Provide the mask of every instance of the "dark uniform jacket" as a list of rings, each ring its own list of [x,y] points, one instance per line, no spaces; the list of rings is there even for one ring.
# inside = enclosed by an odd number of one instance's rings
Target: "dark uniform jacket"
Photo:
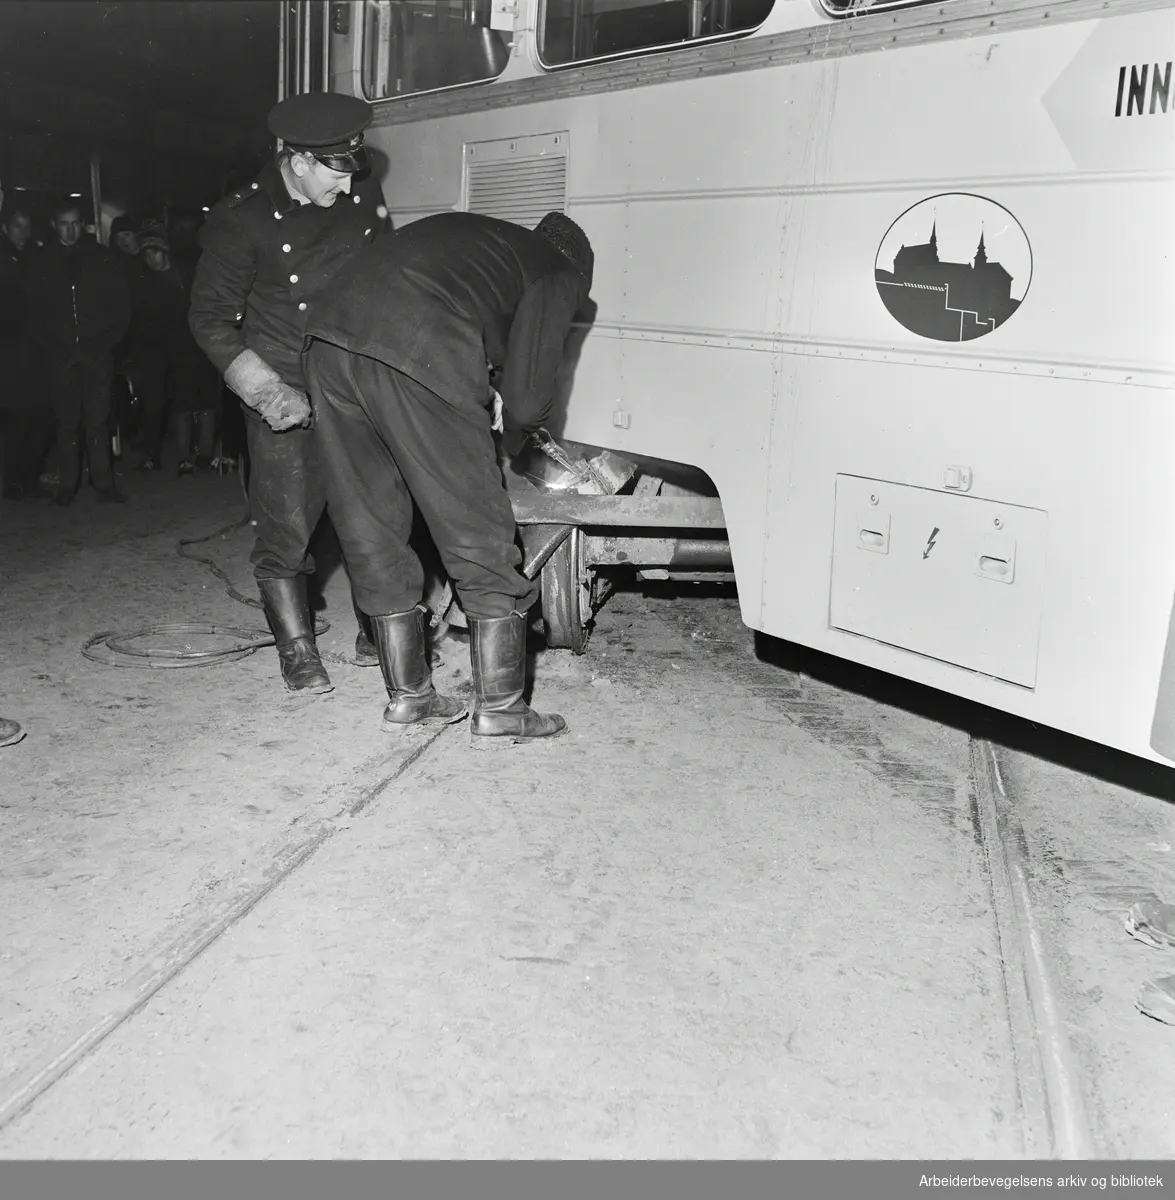
[[[26,329],[28,342],[35,352],[51,355],[63,361],[107,356],[125,333],[131,318],[130,298],[123,269],[110,251],[84,236],[73,247],[64,247],[56,239],[29,254],[26,269]]]
[[[373,178],[353,179],[351,195],[341,193],[329,208],[297,203],[287,189],[277,163],[269,163],[255,181],[216,204],[199,235],[202,249],[191,297],[189,324],[199,346],[222,374],[243,349],[252,349],[290,385],[305,390],[301,359],[305,322],[314,314],[316,297],[327,281],[361,248],[390,227],[379,184]]]
[[[573,317],[587,299],[588,283],[553,245],[532,231],[506,221],[471,213],[444,213],[414,222],[355,258],[323,293],[307,326],[307,334],[385,363],[407,374],[456,407],[486,407],[488,392],[487,363],[498,375],[508,429],[530,431],[540,426],[549,414],[555,380]]]

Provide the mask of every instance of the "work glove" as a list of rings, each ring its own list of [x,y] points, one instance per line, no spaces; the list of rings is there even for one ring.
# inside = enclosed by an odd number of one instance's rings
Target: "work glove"
[[[298,389],[284,383],[278,374],[253,351],[247,349],[237,356],[226,370],[224,378],[230,389],[241,398],[245,405],[257,413],[274,431],[279,432],[308,424],[311,416],[311,408],[308,397]]]

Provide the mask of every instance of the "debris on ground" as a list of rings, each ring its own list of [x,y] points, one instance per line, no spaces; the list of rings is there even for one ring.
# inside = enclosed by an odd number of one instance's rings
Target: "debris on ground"
[[[1143,1014],[1166,1024],[1175,1025],[1175,976],[1167,976],[1158,979],[1147,981],[1140,990],[1135,1002],[1136,1006]]]
[[[1175,905],[1166,904],[1155,900],[1145,900],[1132,906],[1125,919],[1125,928],[1130,935],[1143,943],[1156,948],[1175,948]]]

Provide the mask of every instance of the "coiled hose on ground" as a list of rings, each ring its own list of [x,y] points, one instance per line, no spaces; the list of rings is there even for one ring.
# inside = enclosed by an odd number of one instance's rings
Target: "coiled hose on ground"
[[[107,665],[135,668],[170,669],[210,666],[243,658],[260,649],[274,646],[275,640],[267,629],[200,623],[166,623],[146,626],[129,632],[105,631],[94,634],[83,644],[82,653],[87,659]],[[181,557],[208,567],[224,584],[227,594],[234,600],[258,611],[263,611],[259,598],[245,596],[236,590],[228,576],[214,559],[191,552],[190,548],[233,532],[249,523],[248,509],[241,518],[201,537],[178,540],[176,550]],[[329,622],[316,617],[316,634],[320,635],[329,629]],[[215,639],[219,644],[198,644],[204,639]],[[334,656],[328,656],[338,661],[350,661]]]

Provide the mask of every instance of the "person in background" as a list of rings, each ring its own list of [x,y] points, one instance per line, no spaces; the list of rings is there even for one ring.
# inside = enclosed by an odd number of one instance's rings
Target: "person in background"
[[[81,462],[80,431],[83,427],[91,478],[101,502],[126,500],[116,487],[112,467],[109,424],[114,361],[112,353],[130,325],[131,309],[125,275],[111,252],[84,235],[80,204],[76,198],[66,198],[56,204],[52,214],[54,237],[31,257],[26,274],[26,327],[33,384],[43,384],[50,395],[57,433],[57,449],[60,479],[53,503],[69,505],[76,494]]]
[[[167,413],[172,413],[179,454],[178,473],[182,476],[198,470],[210,470],[215,449],[217,411],[220,383],[215,369],[196,344],[187,321],[193,268],[173,261],[167,232],[162,222],[149,221],[140,229],[138,241],[145,268],[136,305],[135,340],[144,368],[141,378],[144,412],[144,444],[150,460],[160,463]],[[198,433],[193,461],[193,422]]]
[[[127,213],[114,218],[111,224],[110,235],[110,247],[117,252],[128,271],[137,274],[142,270],[138,255],[140,250],[138,232],[140,222],[133,214]]]
[[[3,235],[2,253],[17,262],[22,261],[32,242],[33,221],[29,211],[15,204],[8,211],[0,230]],[[2,205],[4,192],[0,187],[0,205]]]
[[[132,321],[127,333],[114,351],[114,377],[112,395],[112,423],[117,426],[129,421],[132,396],[141,402],[143,397],[139,394],[140,380],[146,365],[136,358],[134,311],[144,269],[139,253],[138,232],[138,219],[130,212],[114,217],[111,223],[109,242],[113,255],[124,271],[132,305]],[[157,465],[148,455],[137,469],[153,470]]]
[[[315,570],[308,543],[327,506],[301,361],[305,328],[322,288],[348,260],[390,228],[379,183],[368,175],[363,132],[373,117],[370,104],[338,93],[308,93],[287,98],[270,111],[267,125],[285,145],[276,161],[268,163],[255,180],[217,203],[200,233],[202,251],[192,292],[189,322],[196,340],[244,406],[250,464],[249,500],[258,535],[251,559],[266,615],[274,635],[283,683],[290,692],[323,693],[333,689],[316,645],[308,592],[308,576]],[[357,607],[356,655],[361,663],[374,665],[378,660]]]
[[[306,366],[330,509],[360,606],[370,615],[390,700],[383,717],[384,728],[460,718],[461,702],[435,692],[426,655],[422,607],[423,571],[408,542],[414,503],[421,511],[469,622],[475,703],[470,732],[477,746],[537,740],[566,731],[562,716],[533,711],[523,698],[526,679],[526,614],[538,596],[538,585],[522,573],[514,516],[491,431],[503,431],[503,451],[512,457],[546,418],[574,316],[588,301],[595,259],[588,238],[563,212],[548,213],[534,230],[480,214],[452,211],[418,220],[353,259],[328,286],[307,326]],[[489,381],[500,372],[500,400]]]
[[[167,221],[171,260],[182,269],[189,269],[193,274],[200,255],[199,234],[204,218],[203,213],[195,209],[177,207],[169,209]]]
[[[3,235],[0,239],[0,370],[4,370],[5,384],[0,393],[0,405],[4,405],[6,413],[4,432],[5,446],[4,481],[4,495],[6,499],[22,499],[24,494],[9,495],[10,488],[17,493],[19,483],[24,480],[19,462],[16,476],[10,476],[11,465],[16,461],[10,450],[10,442],[19,435],[20,422],[9,419],[12,413],[21,413],[23,409],[8,409],[6,404],[11,394],[22,395],[28,379],[13,380],[14,371],[23,376],[23,344],[20,334],[23,299],[22,259],[32,233],[32,221],[28,213],[14,207],[7,214],[0,231]],[[24,738],[25,734],[19,722],[6,718],[0,718],[0,748],[15,744]],[[0,211],[3,211],[4,192],[0,186]],[[35,471],[31,480],[35,486],[37,482]]]
[[[217,429],[216,447],[212,463],[212,469],[224,475],[237,471],[238,463],[245,455],[246,427],[239,398],[218,379],[215,418]],[[200,232],[205,220],[205,211],[192,207],[173,207],[168,211],[168,227],[172,261],[193,280],[201,253]],[[246,188],[251,180],[250,176],[244,180]]]
[[[32,230],[32,219],[26,211],[14,206],[6,213],[0,238],[0,417],[3,421],[3,499],[12,501],[43,497],[38,475],[52,433],[52,422],[43,396],[33,387],[29,372],[27,347],[24,335],[26,261]],[[0,210],[5,195],[0,188]]]

